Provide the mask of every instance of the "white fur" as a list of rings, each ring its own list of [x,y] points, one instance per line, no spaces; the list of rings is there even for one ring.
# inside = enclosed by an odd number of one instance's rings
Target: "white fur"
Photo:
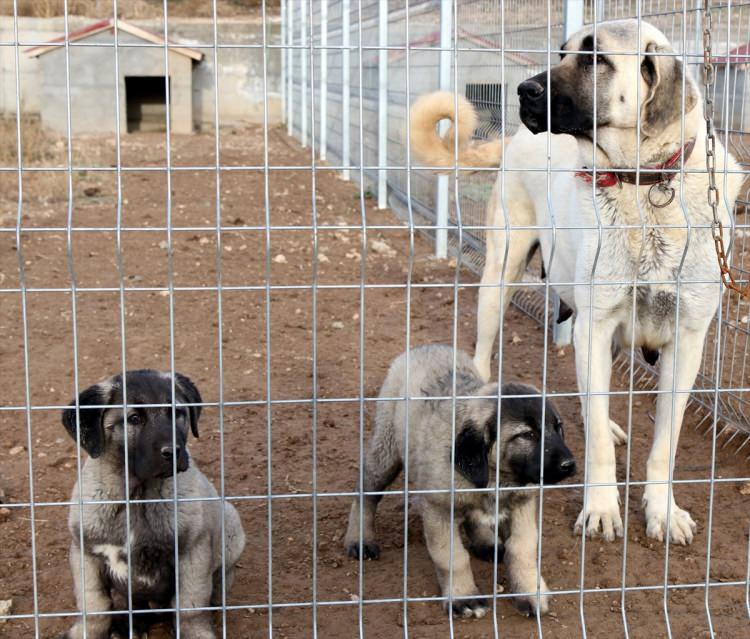
[[[531,134],[523,125],[505,150],[505,174],[498,177],[489,206],[487,241],[487,258],[479,297],[477,345],[474,362],[482,377],[489,380],[492,348],[503,313],[524,270],[529,249],[539,240],[550,284],[576,313],[574,332],[577,376],[587,437],[587,487],[585,505],[575,527],[611,540],[623,534],[617,486],[600,486],[616,482],[614,443],[625,440],[625,434],[609,417],[609,395],[612,363],[611,346],[613,340],[661,349],[660,376],[654,439],[647,466],[647,481],[668,482],[687,400],[697,374],[706,333],[717,308],[722,291],[711,232],[706,226],[711,223],[711,210],[706,204],[707,177],[703,172],[678,175],[672,182],[677,194],[672,204],[660,209],[650,206],[647,186],[624,185],[595,190],[574,172],[592,164],[593,147],[588,140],[565,135]],[[615,56],[616,72],[610,99],[628,98],[612,117],[612,125],[599,129],[596,167],[636,167],[636,124],[649,93],[640,76],[638,56]],[[662,132],[640,140],[640,162],[643,167],[661,160],[693,137],[696,141],[692,155],[685,163],[686,172],[705,170],[705,129],[700,95],[695,107],[684,115],[684,135],[681,139],[680,114]],[[691,543],[695,525],[689,514],[677,506],[666,483],[647,484],[644,494],[648,536],[661,540],[669,533],[672,543]],[[716,155],[721,217],[727,242],[731,206],[740,187],[740,174],[721,175],[723,169],[738,170],[737,164],[716,139]],[[657,295],[676,296],[679,288],[673,282],[680,272],[678,320],[675,311],[661,315]],[[641,51],[649,41],[668,48],[668,40],[652,26],[643,22]],[[637,291],[648,297],[638,302],[638,312],[633,319],[632,282],[638,281]],[[635,83],[641,81],[640,104],[635,101]],[[553,173],[545,173],[548,150]],[[535,226],[539,229],[512,230],[520,226]],[[689,77],[687,87],[698,91]],[[603,48],[618,46],[612,39]],[[605,24],[599,32],[606,39]]]
[[[120,555],[126,551],[122,546],[107,544],[94,545],[92,549],[93,554],[99,555],[104,558],[107,568],[112,576],[123,581],[127,580],[128,572],[128,568],[127,561]]]

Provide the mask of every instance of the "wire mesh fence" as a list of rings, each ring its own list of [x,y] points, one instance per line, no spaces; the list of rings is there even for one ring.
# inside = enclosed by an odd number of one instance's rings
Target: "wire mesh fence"
[[[72,15],[70,3],[51,4],[40,19],[22,2],[7,3],[0,39],[4,151],[0,151],[0,324],[3,334],[0,473],[1,502],[0,636],[299,637],[675,636],[745,636],[750,618],[750,415],[747,300],[724,294],[703,341],[673,356],[673,342],[660,343],[660,361],[634,347],[635,321],[622,330],[622,349],[611,357],[612,385],[602,386],[594,332],[583,343],[578,307],[574,351],[560,325],[566,306],[553,291],[566,289],[545,246],[515,285],[476,279],[498,256],[487,244],[492,233],[552,231],[562,256],[572,232],[583,247],[586,224],[496,223],[486,210],[513,208],[495,194],[518,176],[544,175],[543,200],[560,198],[553,158],[551,142],[521,167],[502,164],[522,123],[518,84],[559,64],[562,44],[586,24],[603,33],[613,20],[634,19],[638,34],[650,22],[662,31],[694,78],[702,78],[705,10],[698,2],[287,0],[238,13],[234,3],[214,0],[194,19],[170,2],[80,4],[96,21]],[[721,191],[749,173],[747,82],[750,5],[738,1],[711,7],[717,138],[739,163],[722,160],[716,177]],[[409,136],[414,99],[439,88],[468,99],[480,118],[475,140],[505,139],[499,166],[462,167],[457,156],[445,175],[416,160]],[[660,320],[686,342],[693,333],[678,322],[694,308],[679,303],[697,277],[681,268],[690,244],[705,245],[705,225],[690,219],[694,192],[677,194],[685,219],[670,225],[648,219],[630,227],[637,234],[689,231],[679,269],[617,285],[676,288],[676,301]],[[493,388],[456,349],[474,350],[484,289],[515,297],[499,328],[491,378],[527,385]],[[616,452],[619,472],[603,479],[589,468],[598,442],[585,413],[600,410],[602,400],[629,438]],[[733,269],[746,281],[750,180],[745,179],[735,199],[722,203],[731,220]],[[572,526],[579,512],[594,508],[601,489],[620,491],[623,537]],[[677,381],[684,360],[694,358],[699,369],[678,448],[680,405],[692,388]],[[578,473],[557,484],[547,456],[552,446],[577,458]],[[661,531],[637,503],[640,494],[671,503]],[[668,474],[654,480],[650,430],[666,441]],[[505,449],[522,451],[529,479],[509,478],[501,457]],[[522,429],[509,416],[516,405],[539,414]],[[487,422],[477,454],[467,413]],[[707,177],[682,151],[679,177]],[[398,445],[368,452],[384,427]],[[444,356],[411,348],[439,342],[451,346]],[[598,67],[646,52],[632,46]],[[690,139],[685,98],[678,139]],[[633,291],[626,305],[636,319],[642,298]],[[487,476],[473,482],[485,446]],[[470,566],[465,548],[489,561]],[[375,543],[372,518],[382,497]],[[544,442],[525,454],[521,441]],[[600,284],[584,275],[578,290]]]
[[[408,9],[409,36],[406,32],[407,15],[401,4],[385,5],[374,0],[361,6],[363,52],[361,89],[351,74],[359,62],[350,57],[346,79],[343,72],[344,28],[348,24],[350,46],[357,47],[359,5],[334,2],[324,26],[319,12],[313,11],[314,29],[288,27],[288,42],[306,42],[321,54],[312,56],[317,80],[307,89],[334,105],[332,112],[321,106],[316,146],[322,158],[347,166],[357,154],[357,117],[361,95],[366,188],[378,193],[379,203],[387,202],[404,219],[417,214],[426,228],[422,231],[440,233],[440,226],[456,225],[455,191],[450,192],[450,218],[448,197],[438,206],[439,191],[450,186],[430,171],[407,170],[407,111],[411,100],[427,92],[447,88],[467,97],[477,109],[481,123],[475,134],[481,138],[513,134],[519,125],[518,98],[512,87],[545,68],[549,54],[582,23],[633,18],[649,21],[660,28],[676,46],[697,78],[701,71],[703,38],[700,3],[577,3],[553,2],[525,3],[523,8],[498,2],[464,2],[457,6],[454,20],[452,3],[424,2]],[[715,37],[720,43],[716,84],[713,88],[717,117],[716,126],[743,167],[747,166],[747,143],[745,71],[746,12],[748,8],[742,3],[732,6],[720,5],[714,9]],[[482,230],[495,173],[490,171],[461,175],[460,196],[463,260],[479,273],[485,263]],[[747,329],[741,304],[723,311],[724,340],[732,340],[733,348],[706,349],[699,385],[707,391],[714,387],[715,370],[728,370],[731,379],[747,379],[744,365]],[[725,422],[726,444],[744,449],[749,440],[748,400],[739,385],[721,399],[720,418]],[[737,200],[736,264],[741,273],[746,273],[744,217],[750,192],[745,184]],[[387,13],[385,38],[388,46],[388,71],[382,81],[377,74],[379,10]],[[287,81],[300,93],[310,80],[290,68]],[[302,117],[294,112],[289,119],[296,136],[306,145],[308,132],[296,127]],[[386,189],[377,189],[378,166],[389,166]],[[289,20],[296,26],[295,16],[308,7],[290,1]],[[323,51],[333,55],[325,80],[320,73]],[[646,361],[636,357],[641,374],[654,378]],[[455,59],[441,60],[441,47],[455,51]],[[379,110],[378,91],[385,95],[386,108]],[[378,162],[378,151],[384,148],[388,163]],[[351,130],[345,146],[341,127]],[[296,99],[289,102],[292,110],[304,103]],[[450,71],[445,71],[455,64],[456,85]],[[709,418],[711,401],[702,404]],[[343,109],[343,94],[347,95],[348,110]],[[717,368],[716,353],[724,357]],[[411,195],[407,202],[407,175]],[[448,23],[439,22],[447,12]],[[343,11],[350,15],[344,24]],[[452,232],[453,252],[457,250]]]

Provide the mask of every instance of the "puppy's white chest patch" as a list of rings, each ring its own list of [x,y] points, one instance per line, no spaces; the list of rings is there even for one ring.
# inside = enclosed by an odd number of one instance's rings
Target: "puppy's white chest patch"
[[[116,578],[123,581],[127,580],[128,572],[127,557],[126,552],[124,547],[110,544],[99,544],[92,547],[92,553],[103,558],[111,575]]]
[[[128,568],[126,550],[123,546],[119,546],[110,544],[99,544],[92,547],[92,553],[103,558],[106,564],[109,573],[113,578],[123,582],[127,581],[128,575]],[[134,582],[149,587],[153,586],[155,582],[149,575],[140,574],[135,570]]]

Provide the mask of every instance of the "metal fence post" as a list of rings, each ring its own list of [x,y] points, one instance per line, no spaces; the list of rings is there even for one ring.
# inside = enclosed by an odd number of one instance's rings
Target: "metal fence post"
[[[564,39],[566,40],[582,27],[584,23],[584,0],[567,0],[564,9]],[[553,324],[553,341],[558,346],[562,346],[569,345],[572,341],[573,317],[569,318],[563,322],[559,323],[556,321],[559,316],[561,301],[557,293],[551,293],[551,300],[553,305],[555,322]]]
[[[703,14],[702,12],[703,0],[695,0],[694,5],[695,5],[694,12],[695,17],[694,34],[695,39],[694,44],[695,49],[691,52],[696,56],[700,56],[703,48]],[[700,65],[703,61],[697,61],[697,58],[692,58],[691,62],[696,65]]]
[[[379,89],[378,128],[378,163],[377,206],[382,209],[387,207],[387,172],[385,168],[387,164],[388,114],[388,52],[386,48],[388,44],[388,0],[379,0]]]
[[[342,164],[344,168],[342,174],[344,180],[350,180],[350,133],[350,29],[350,0],[343,0],[342,5],[342,121]]]
[[[584,0],[566,0],[564,7],[564,38],[566,40],[583,26],[584,22]]]
[[[319,105],[320,113],[319,142],[320,147],[319,156],[321,160],[325,160],[327,152],[327,110],[328,76],[328,53],[327,49],[328,39],[328,0],[321,0],[321,45],[320,58],[321,70],[320,101]]]
[[[287,96],[286,75],[287,71],[286,66],[287,61],[286,56],[286,52],[284,48],[286,41],[287,20],[286,16],[287,4],[286,0],[281,0],[281,29],[280,38],[282,47],[280,51],[281,72],[280,81],[280,88],[282,107],[282,116],[287,122],[287,107],[288,101]]]
[[[451,90],[451,53],[453,25],[453,0],[441,0],[440,11],[440,41],[439,74],[439,89],[444,90]],[[449,179],[447,175],[440,175],[437,179],[435,253],[437,258],[446,258],[448,253],[448,231]],[[446,122],[442,122],[440,128],[440,134],[444,135],[448,126]]]
[[[284,52],[287,59],[287,67],[286,71],[287,75],[287,134],[293,137],[294,105],[294,51],[293,47],[294,39],[294,0],[287,0],[287,15],[286,13],[287,27],[286,32],[287,40],[286,42],[288,49]]]
[[[303,148],[307,146],[308,142],[307,138],[308,120],[307,106],[308,104],[308,52],[306,47],[308,46],[307,29],[307,19],[306,4],[305,0],[300,0],[299,4],[300,8],[300,58],[301,82],[300,86],[301,98],[301,132],[300,141]]]

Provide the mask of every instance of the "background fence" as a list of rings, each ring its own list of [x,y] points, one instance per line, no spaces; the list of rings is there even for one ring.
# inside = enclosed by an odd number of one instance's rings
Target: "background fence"
[[[485,212],[496,171],[460,173],[458,203],[450,178],[410,168],[406,137],[408,109],[417,96],[440,89],[455,90],[473,102],[481,117],[477,137],[512,135],[519,125],[517,85],[556,62],[558,45],[585,23],[637,17],[654,23],[672,41],[696,79],[701,79],[703,56],[703,29],[701,0],[636,2],[543,0],[513,3],[496,0],[438,0],[406,3],[383,0],[344,0],[309,4],[303,0],[285,0],[282,37],[289,48],[284,62],[287,130],[305,146],[311,145],[312,123],[315,119],[315,151],[322,161],[341,166],[344,177],[364,182],[363,188],[374,194],[380,207],[390,206],[403,220],[411,219],[434,240],[438,257],[457,252],[456,205],[461,211],[463,261],[479,273],[484,265],[483,231]],[[750,83],[746,79],[750,63],[750,3],[719,3],[714,9],[714,53],[718,71],[715,86],[716,126],[726,144],[744,168],[750,166]],[[721,332],[712,329],[713,342],[706,346],[698,388],[714,389],[717,370],[727,377],[720,382],[729,390],[719,396],[722,443],[750,455],[750,397],[744,388],[750,375],[750,349],[748,315],[738,299],[723,307]],[[750,184],[747,180],[734,209],[739,227],[735,235],[734,263],[744,278],[750,267],[745,215],[750,201]],[[546,307],[542,297],[520,294],[513,300],[541,323]],[[655,385],[655,370],[637,354],[638,378],[645,388]],[[709,433],[714,401],[699,393],[692,400],[703,412]],[[628,375],[630,356],[622,353],[616,363],[623,375]],[[569,342],[569,332],[564,330],[557,343]]]
[[[275,10],[261,3],[241,26],[231,18],[246,12],[245,3],[232,1],[0,2],[3,96],[12,95],[10,114],[0,118],[5,144],[0,149],[0,376],[0,638],[60,636],[80,615],[75,607],[68,556],[72,538],[64,523],[101,502],[70,493],[87,457],[62,429],[59,412],[90,383],[134,367],[188,373],[202,393],[201,440],[189,442],[192,457],[218,490],[210,501],[231,502],[238,510],[249,539],[231,586],[210,607],[219,637],[328,638],[582,636],[745,636],[750,612],[750,541],[748,537],[750,380],[749,304],[727,295],[706,346],[691,420],[709,439],[683,433],[674,485],[699,521],[696,541],[686,548],[645,538],[640,509],[628,503],[631,489],[642,489],[655,371],[638,357],[633,371],[627,354],[615,363],[626,383],[613,379],[612,408],[633,427],[624,480],[626,537],[609,545],[570,533],[586,486],[580,481],[541,488],[538,561],[554,592],[551,615],[530,620],[515,614],[497,566],[475,566],[477,582],[492,608],[486,619],[448,619],[408,489],[387,490],[380,514],[381,562],[348,561],[341,543],[352,498],[360,499],[365,436],[389,362],[407,347],[436,341],[471,346],[477,278],[438,256],[458,255],[477,272],[483,267],[483,218],[495,172],[487,169],[454,180],[410,167],[406,134],[409,106],[416,96],[441,87],[463,93],[482,111],[478,137],[513,133],[519,124],[515,85],[548,66],[564,37],[586,21],[638,16],[658,24],[697,69],[700,62],[701,18],[697,2],[474,1],[282,0],[279,37]],[[509,316],[503,346],[510,374],[541,387],[567,417],[566,439],[582,464],[583,436],[571,349],[549,349],[549,304],[532,269],[515,305],[532,317]],[[750,35],[750,2],[726,2],[714,6],[717,117],[724,141],[748,171],[750,123],[747,76]],[[20,12],[41,8],[64,20],[48,69],[58,80],[56,98],[66,133],[56,137],[23,110],[23,95],[44,103],[41,67],[28,74],[27,47],[49,47],[46,28],[24,30]],[[157,130],[129,132],[120,100],[80,103],[83,88],[128,92],[119,62],[157,51],[141,58],[147,76],[163,79],[151,121]],[[175,49],[191,47],[192,106],[201,112],[190,134],[170,130]],[[734,267],[748,277],[748,183],[737,201]],[[76,21],[75,31],[116,16],[134,21],[127,33],[147,36],[120,40],[119,24],[99,25],[98,40],[70,38],[72,4],[92,12]],[[107,134],[77,135],[73,124],[111,111],[115,128]],[[131,514],[144,504],[128,494],[107,503]],[[192,607],[178,596],[164,612],[186,614]],[[285,128],[275,127],[271,113],[282,98]],[[129,599],[118,614],[129,617],[144,603]],[[262,125],[245,127],[248,109]],[[89,621],[110,611],[82,611]],[[150,639],[169,636],[162,626]],[[193,9],[206,19],[194,24]]]

